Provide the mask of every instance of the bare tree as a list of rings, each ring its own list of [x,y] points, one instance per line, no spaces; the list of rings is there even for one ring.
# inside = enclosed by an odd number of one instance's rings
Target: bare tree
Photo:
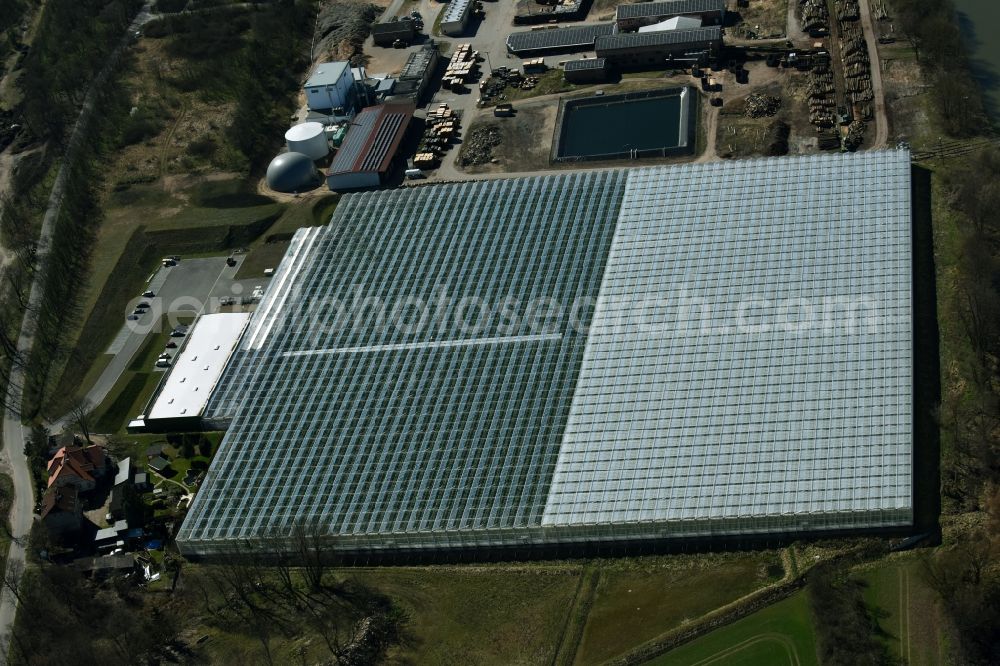
[[[87,398],[83,397],[75,400],[70,409],[68,415],[72,424],[78,428],[80,433],[88,444],[92,444],[91,435],[91,428],[94,415],[94,407]]]

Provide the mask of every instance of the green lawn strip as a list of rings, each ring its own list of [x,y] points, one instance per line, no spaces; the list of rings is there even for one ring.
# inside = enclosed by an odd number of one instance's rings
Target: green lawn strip
[[[112,194],[107,204],[109,218],[128,218],[130,224],[108,223],[113,229],[102,229],[87,279],[89,287],[83,302],[81,325],[76,330],[67,332],[67,344],[76,346],[62,370],[61,379],[50,392],[52,396],[48,412],[62,413],[82,388],[78,377],[88,374],[88,366],[103,353],[119,329],[126,302],[140,293],[164,254],[178,254],[191,256],[203,253],[216,254],[235,248],[249,245],[272,226],[283,214],[285,207],[257,194],[240,191],[247,186],[243,181],[221,181],[192,188],[185,199],[173,198],[155,186],[136,186],[125,192]],[[152,211],[165,202],[171,202],[178,212],[166,218],[157,218]],[[149,222],[143,216],[149,210]],[[131,222],[136,219],[143,220],[142,224]]]
[[[912,666],[935,666],[946,662],[941,657],[941,634],[937,609],[934,594],[923,581],[920,569],[920,563],[912,558],[907,558],[888,563],[881,563],[875,568],[862,572],[858,576],[866,585],[863,596],[866,604],[878,623],[880,631],[878,636],[889,648],[892,654]]]
[[[277,268],[289,246],[290,241],[277,241],[254,246],[243,260],[235,277],[240,280],[245,279],[260,278],[264,276],[264,271],[269,268]]]
[[[113,391],[105,401],[96,409],[97,417],[94,427],[96,431],[104,433],[116,433],[123,429],[127,422],[139,414],[132,409],[139,396],[145,393],[147,384],[151,382],[151,375],[155,375],[158,380],[162,373],[126,371],[117,385],[117,391]]]
[[[705,663],[746,666],[811,666],[817,664],[816,642],[807,595],[803,592],[799,592],[791,597],[679,647],[649,662],[649,666],[689,666]]]
[[[550,663],[554,657],[567,610],[572,605],[582,567],[572,566],[527,567],[510,570],[497,566],[468,568],[439,567],[343,571],[344,578],[354,577],[395,600],[409,615],[408,634],[415,637],[390,651],[389,661],[393,663],[505,665],[509,664]]]
[[[781,565],[774,552],[749,556],[696,559],[692,557],[681,565],[659,570],[635,571],[603,571],[578,653],[578,662],[587,664],[603,662],[746,595],[774,581],[765,573],[771,565]]]

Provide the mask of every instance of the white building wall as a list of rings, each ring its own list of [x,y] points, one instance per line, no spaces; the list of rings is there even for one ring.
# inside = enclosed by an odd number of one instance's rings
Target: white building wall
[[[340,107],[345,107],[351,98],[351,91],[354,84],[354,80],[350,68],[345,68],[343,73],[335,84],[321,87],[305,87],[308,107],[312,110],[325,110]]]

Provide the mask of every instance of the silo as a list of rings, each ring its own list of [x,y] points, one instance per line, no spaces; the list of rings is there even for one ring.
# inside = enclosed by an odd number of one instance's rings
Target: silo
[[[286,132],[285,137],[288,150],[306,155],[315,161],[325,158],[329,152],[329,148],[323,125],[317,122],[306,122],[294,126]]]
[[[302,153],[291,152],[281,154],[274,158],[268,167],[266,174],[266,182],[271,189],[280,192],[297,192],[309,190],[317,186],[321,179],[311,159]]]

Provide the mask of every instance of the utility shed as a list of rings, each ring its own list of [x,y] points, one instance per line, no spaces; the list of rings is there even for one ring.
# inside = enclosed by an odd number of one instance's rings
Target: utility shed
[[[440,26],[441,32],[446,35],[455,36],[459,36],[463,34],[467,26],[473,4],[473,0],[451,0],[448,5],[444,10]]]
[[[354,109],[355,101],[354,79],[349,62],[344,61],[321,63],[317,65],[303,87],[309,109],[324,111],[342,109],[345,113]]]
[[[416,107],[410,103],[391,103],[365,109],[358,114],[330,166],[327,178],[328,187],[334,191],[338,191],[378,187],[391,171],[395,156]]]
[[[611,64],[624,68],[660,65],[671,59],[697,60],[702,61],[713,58],[717,55],[722,43],[721,29],[718,25],[690,30],[674,30],[659,32],[631,33],[621,33],[598,37],[595,43],[595,51],[598,57],[606,58]]]
[[[586,83],[601,82],[607,80],[608,70],[608,66],[606,58],[588,58],[586,59],[574,60],[567,62],[564,68],[564,74],[566,81],[573,83]]]
[[[699,18],[703,24],[721,25],[725,15],[725,0],[670,0],[661,2],[647,2],[631,4],[621,4],[616,8],[615,22],[620,31],[633,31],[643,26],[658,23],[673,17],[683,16]]]

